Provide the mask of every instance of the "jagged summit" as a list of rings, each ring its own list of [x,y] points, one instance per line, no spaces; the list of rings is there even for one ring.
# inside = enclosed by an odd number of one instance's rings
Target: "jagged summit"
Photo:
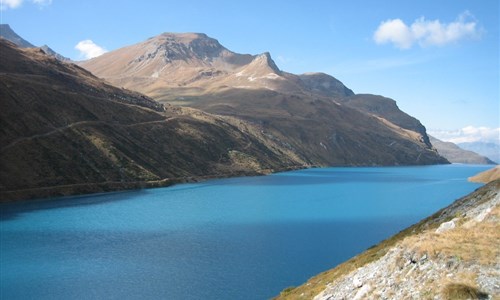
[[[0,37],[1,37],[13,43],[17,46],[23,48],[39,48],[24,39],[12,30],[9,24],[0,24]],[[47,45],[42,45],[44,46],[39,47],[44,53],[57,59],[61,61],[67,61],[65,62],[72,61],[68,58],[63,56],[56,52]]]
[[[282,73],[281,72],[281,71],[278,67],[274,61],[271,57],[271,54],[268,52],[264,52],[256,57],[254,60],[254,62],[258,62],[260,64],[265,67],[269,67],[273,71],[278,74]]]
[[[9,24],[0,24],[0,37],[2,37],[12,42],[18,46],[24,48],[33,48],[37,46],[35,46],[24,39],[12,30],[12,29]]]

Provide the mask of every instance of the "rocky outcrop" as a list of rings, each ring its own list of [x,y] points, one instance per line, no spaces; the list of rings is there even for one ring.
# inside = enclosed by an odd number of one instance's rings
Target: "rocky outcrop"
[[[497,299],[500,295],[500,194],[500,179],[477,190],[430,217],[387,240],[345,263],[310,280],[302,286],[284,291],[278,299],[314,299],[318,300],[351,299]]]

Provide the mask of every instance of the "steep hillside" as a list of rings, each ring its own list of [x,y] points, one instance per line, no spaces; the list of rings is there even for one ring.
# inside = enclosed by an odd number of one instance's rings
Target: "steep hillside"
[[[353,92],[332,76],[320,73],[292,74],[279,69],[268,53],[253,56],[235,53],[226,49],[215,40],[203,34],[188,33],[184,34],[165,33],[140,43],[119,49],[82,63],[81,66],[114,84],[142,92],[160,102],[193,107],[215,114],[235,117],[259,126],[261,132],[292,151],[299,153],[311,165],[404,165],[447,163],[432,147],[423,126],[415,119],[403,113],[393,104],[389,113],[378,114],[369,111],[371,98],[367,95],[356,97]],[[349,103],[365,102],[365,106],[354,106]]]
[[[161,185],[200,178],[262,173],[306,166],[305,162],[295,153],[264,134],[256,126],[228,117],[218,117],[193,109],[163,105],[143,95],[108,85],[78,66],[56,60],[37,48],[21,49],[0,38],[0,166],[0,200],[12,200],[17,199]]]
[[[453,143],[449,142],[445,142],[431,136],[429,136],[432,144],[438,151],[439,153],[453,163],[476,164],[497,164],[486,157],[480,155],[472,151],[465,150],[461,148]]]
[[[500,299],[500,228],[499,224],[500,212],[500,180],[496,180],[461,199],[430,217],[371,248],[359,255],[333,269],[316,276],[300,287],[286,289],[276,299],[449,299]]]

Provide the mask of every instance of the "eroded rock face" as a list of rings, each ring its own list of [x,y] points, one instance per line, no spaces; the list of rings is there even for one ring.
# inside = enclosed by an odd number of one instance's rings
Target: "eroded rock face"
[[[455,222],[459,219],[453,219],[455,220],[450,220],[452,221],[442,223],[439,227],[435,232],[438,233],[442,233],[455,228],[456,226]]]

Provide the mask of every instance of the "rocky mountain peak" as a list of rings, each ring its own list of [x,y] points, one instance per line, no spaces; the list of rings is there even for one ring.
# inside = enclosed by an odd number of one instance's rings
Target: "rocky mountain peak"
[[[8,24],[0,24],[0,37],[5,39],[13,43],[17,46],[23,48],[38,48],[32,44],[24,39],[16,33],[12,29]],[[72,61],[68,58],[63,56],[56,52],[47,45],[42,45],[40,48],[44,53],[57,59],[61,61],[67,61],[65,62]]]
[[[273,72],[277,74],[281,74],[281,70],[279,69],[274,61],[271,57],[271,56],[269,52],[265,52],[261,54],[256,56],[252,63],[255,64],[270,68]]]
[[[50,56],[52,56],[61,61],[65,61],[67,62],[72,61],[68,58],[63,56],[56,52],[47,45],[44,45],[39,48],[43,51],[43,52]]]
[[[225,48],[215,39],[209,37],[205,34],[199,33],[164,33],[149,39],[146,44],[153,46],[150,52],[148,58],[152,58],[159,54],[163,55],[166,62],[170,62],[178,60],[196,59],[205,60],[211,60],[220,56],[225,51],[230,52]]]
[[[2,37],[12,42],[18,46],[24,48],[34,48],[35,46],[24,39],[14,32],[8,24],[0,24],[0,37]]]

